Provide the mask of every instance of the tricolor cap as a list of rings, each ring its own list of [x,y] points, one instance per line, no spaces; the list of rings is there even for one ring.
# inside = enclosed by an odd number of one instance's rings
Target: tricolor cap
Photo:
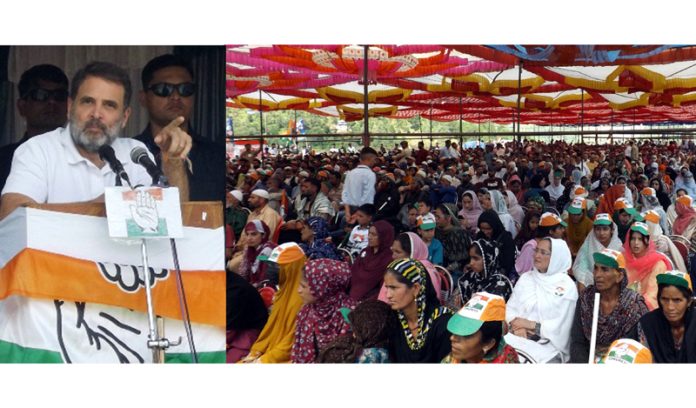
[[[580,197],[584,198],[587,197],[588,193],[586,189],[582,186],[580,185],[576,185],[573,191],[574,196],[576,197]]]
[[[425,230],[430,230],[436,228],[436,224],[435,217],[430,213],[417,217],[417,225],[420,229]]]
[[[305,255],[303,251],[298,244],[292,242],[288,243],[282,244],[273,249],[271,253],[267,258],[264,256],[259,256],[259,260],[263,261],[274,262],[280,265],[285,265],[302,259]]]
[[[689,274],[676,270],[672,270],[657,275],[657,284],[665,284],[677,286],[682,287],[689,290],[689,291],[693,292],[692,282]]]
[[[552,227],[560,224],[565,227],[567,227],[567,225],[560,217],[555,214],[548,212],[544,212],[541,217],[539,225],[543,227]]]
[[[676,202],[679,203],[680,203],[688,207],[691,207],[693,204],[693,200],[690,196],[686,195],[685,195],[678,198],[677,198]]]
[[[659,224],[660,222],[661,217],[659,213],[653,210],[644,211],[641,215],[644,219],[646,222],[650,222],[654,224]]]
[[[251,195],[252,195],[263,198],[267,200],[269,200],[270,196],[268,192],[268,191],[262,189],[258,189],[253,191],[252,190]]]
[[[605,357],[604,362],[606,364],[612,363],[629,364],[652,364],[652,355],[649,349],[636,340],[624,338],[615,340],[611,345]]]
[[[631,226],[630,230],[633,231],[639,232],[641,234],[645,236],[649,236],[649,230],[648,225],[642,222],[636,221]]]
[[[575,215],[582,214],[583,210],[587,210],[587,204],[585,199],[581,197],[576,197],[568,208],[567,210],[569,214],[573,214]]]
[[[614,204],[614,207],[615,211],[623,210],[630,214],[631,215],[636,216],[640,216],[640,214],[635,209],[624,197],[617,199]]]
[[[625,269],[625,259],[622,253],[611,249],[605,248],[600,251],[593,254],[593,259],[595,263],[617,269]]]
[[[503,297],[485,292],[479,292],[474,294],[464,307],[449,319],[447,326],[448,331],[459,336],[468,336],[474,334],[480,329],[484,322],[493,321],[505,321],[506,313],[505,301]]]
[[[656,196],[656,190],[650,187],[645,187],[641,192],[642,195],[647,196]]]
[[[594,220],[593,225],[599,225],[610,226],[613,224],[613,220],[609,214],[605,213],[600,213],[596,215]]]

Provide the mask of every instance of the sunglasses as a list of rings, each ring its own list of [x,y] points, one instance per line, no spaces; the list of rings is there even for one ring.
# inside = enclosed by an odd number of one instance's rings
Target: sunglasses
[[[65,102],[68,97],[68,91],[64,89],[48,90],[40,88],[36,88],[31,90],[26,93],[23,99],[29,99],[36,102],[45,102],[51,99],[57,102]]]
[[[196,91],[196,84],[189,82],[185,83],[178,84],[162,83],[157,83],[152,85],[147,89],[153,92],[156,96],[163,97],[167,97],[171,95],[176,90],[181,97],[188,97],[193,95]]]

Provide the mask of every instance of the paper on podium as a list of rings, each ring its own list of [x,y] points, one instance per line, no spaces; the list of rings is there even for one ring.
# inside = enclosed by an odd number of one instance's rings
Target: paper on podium
[[[183,234],[181,210],[178,188],[174,187],[165,188],[155,187],[140,187],[134,190],[127,187],[107,187],[105,191],[105,199],[109,236],[113,238],[139,239],[182,238]]]

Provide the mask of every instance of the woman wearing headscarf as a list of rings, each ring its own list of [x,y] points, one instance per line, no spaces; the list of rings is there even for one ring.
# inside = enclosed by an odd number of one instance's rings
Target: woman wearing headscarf
[[[578,252],[572,268],[578,287],[581,292],[587,287],[593,284],[594,262],[593,254],[601,251],[605,249],[609,249],[620,252],[623,248],[622,243],[618,236],[617,228],[609,214],[601,214],[597,214],[593,223],[593,230],[588,235]]]
[[[518,228],[509,212],[503,196],[501,192],[496,190],[488,190],[488,194],[490,194],[491,200],[492,208],[498,215],[505,229],[510,233],[513,238],[517,235]]]
[[[486,210],[480,216],[478,222],[479,232],[476,238],[486,240],[499,249],[499,263],[504,274],[512,281],[516,281],[518,275],[515,269],[515,256],[516,250],[512,236],[509,232],[505,230],[501,221],[497,213],[492,210]]]
[[[650,187],[647,187],[642,189],[640,193],[641,211],[643,212],[650,211],[654,211],[659,215],[660,219],[659,223],[662,230],[666,235],[671,235],[671,230],[670,226],[667,221],[666,213],[658,199],[656,190]]]
[[[342,309],[343,317],[350,325],[352,333],[340,336],[321,351],[318,362],[323,363],[391,363],[389,341],[397,325],[395,317],[389,305],[384,302],[372,299],[363,302],[356,306],[354,310]]]
[[[342,260],[342,258],[337,252],[336,248],[333,243],[326,240],[330,235],[328,227],[328,223],[323,217],[311,217],[303,222],[303,226],[301,232],[301,238],[303,242],[300,245],[304,252],[308,260],[321,259],[325,259]]]
[[[341,261],[326,259],[309,260],[305,266],[299,286],[299,294],[304,304],[297,315],[295,336],[291,354],[291,363],[314,363],[320,350],[340,335],[347,333],[350,329],[341,312],[342,308],[354,308],[357,302],[349,297],[346,292],[350,281],[351,273],[347,264]]]
[[[592,220],[588,219],[586,201],[584,198],[576,197],[568,208],[568,226],[566,232],[566,239],[572,256],[576,256],[580,248],[583,244],[593,228]]]
[[[694,310],[693,287],[689,275],[679,271],[668,271],[657,276],[658,292],[658,308],[648,313],[641,318],[638,327],[638,334],[641,343],[650,349],[654,363],[696,363],[696,310]]]
[[[441,306],[424,268],[420,262],[410,259],[400,259],[392,262],[388,267],[384,278],[387,289],[387,299],[399,322],[399,328],[393,332],[391,343],[394,352],[393,361],[399,363],[439,363],[450,351],[450,339],[446,328],[448,319],[453,314],[447,307]]]
[[[626,190],[627,190],[625,184],[617,184],[609,187],[599,199],[597,213],[615,214],[614,204],[619,198],[623,198]]]
[[[368,235],[368,247],[361,251],[355,260],[351,267],[351,281],[349,294],[351,298],[359,302],[368,299],[376,299],[383,281],[386,266],[391,262],[393,257],[391,249],[394,238],[394,230],[391,224],[385,221],[377,221],[370,227]]]
[[[433,264],[428,260],[429,254],[428,247],[417,234],[410,232],[406,232],[398,235],[392,245],[393,260],[409,258],[422,262],[421,263],[426,269],[429,278],[435,290],[438,299],[442,302],[441,289],[441,284],[439,275]],[[379,300],[386,302],[386,288],[383,284],[378,297]]]
[[[247,223],[244,229],[247,237],[247,241],[242,260],[238,273],[253,285],[257,286],[262,282],[267,279],[266,272],[269,266],[266,262],[262,262],[261,258],[268,257],[276,245],[269,240],[270,236],[270,232],[269,227],[262,221],[258,220],[254,220]]]
[[[538,362],[567,362],[569,358],[570,332],[578,294],[575,284],[567,273],[571,265],[570,251],[565,241],[546,237],[539,242],[535,252],[534,268],[520,277],[507,304],[506,318],[510,324],[510,332],[505,338],[508,344],[519,350],[523,350]]]
[[[656,191],[656,195],[660,204],[665,212],[669,208],[672,203],[666,188],[663,182],[658,175],[650,180],[650,186]]]
[[[625,241],[623,251],[626,262],[626,268],[629,287],[642,295],[649,309],[653,310],[658,306],[657,301],[657,289],[656,276],[668,270],[672,269],[671,263],[664,254],[657,252],[655,248],[655,244],[650,238],[648,227],[645,223],[635,221],[632,225]]]
[[[680,235],[687,239],[691,244],[690,252],[694,252],[696,248],[696,211],[693,207],[692,198],[687,195],[677,198],[675,205],[677,216],[672,226],[673,233],[676,235]]]
[[[247,356],[240,361],[243,363],[286,363],[290,361],[290,354],[294,341],[296,317],[303,303],[298,291],[302,273],[306,258],[300,247],[294,243],[286,243],[275,248],[269,257],[269,261],[275,261],[279,266],[279,288],[274,297],[271,313],[265,326]]]
[[[463,226],[471,235],[475,234],[478,230],[477,224],[478,218],[483,210],[476,194],[470,190],[466,190],[462,196],[462,210],[459,211],[460,218],[463,219]]]
[[[507,301],[512,293],[513,286],[509,279],[505,276],[499,265],[499,249],[488,241],[480,239],[474,241],[469,249],[469,254],[470,260],[463,275],[455,283],[455,287],[447,305],[452,310],[459,310],[469,301],[474,293],[481,292],[485,292],[501,296]]]
[[[520,205],[515,195],[510,190],[506,190],[504,196],[509,213],[512,217],[516,225],[517,226],[521,226],[525,215],[524,210]]]
[[[675,181],[675,190],[684,189],[689,196],[696,197],[696,183],[693,175],[686,166],[681,169],[681,170]]]
[[[642,217],[649,230],[650,238],[655,244],[656,250],[666,255],[676,270],[687,271],[686,263],[678,249],[670,238],[664,234],[660,224],[660,214],[653,210],[650,210],[641,214]]]
[[[571,332],[570,363],[588,363],[592,330],[595,293],[600,293],[600,303],[597,327],[597,337],[595,353],[595,362],[600,357],[605,355],[613,341],[623,338],[638,340],[637,324],[639,320],[649,310],[640,294],[628,289],[624,257],[619,251],[604,249],[593,254],[594,265],[593,276],[594,283],[586,288],[578,300]]]
[[[452,334],[450,338],[452,352],[441,362],[453,364],[465,363],[470,364],[484,364],[519,363],[518,355],[514,348],[506,344],[503,336],[506,332],[505,315],[505,301],[502,297],[486,292],[479,292],[474,294],[467,304],[451,317],[447,325],[448,331]]]
[[[226,289],[227,295],[226,300],[227,309],[226,313],[227,319],[227,363],[235,363],[248,354],[251,347],[255,342],[268,319],[268,311],[257,289],[250,284],[238,274],[228,271]]]
[[[468,261],[467,249],[470,243],[470,239],[466,231],[462,229],[456,219],[456,211],[449,204],[442,204],[435,209],[436,228],[435,237],[442,243],[444,251],[444,260],[443,265],[452,275],[454,279],[458,278],[464,266]]]

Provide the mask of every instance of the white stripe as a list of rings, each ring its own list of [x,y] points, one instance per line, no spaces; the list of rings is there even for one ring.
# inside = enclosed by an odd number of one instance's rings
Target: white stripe
[[[20,208],[0,223],[0,267],[2,267],[24,248],[31,248],[68,256],[80,259],[130,265],[142,265],[139,241],[117,241],[109,238],[106,218],[100,217],[70,214],[27,208]],[[176,240],[181,270],[224,270],[224,231],[222,227],[215,229],[184,227],[184,238]],[[174,269],[170,240],[150,240],[147,245],[149,265],[155,268]]]
[[[146,362],[152,362],[152,354],[147,346],[148,326],[146,313],[92,303],[85,305],[82,320],[79,320],[79,306],[74,302],[66,302],[57,307],[53,300],[27,298],[20,296],[12,296],[0,302],[0,340],[17,344],[21,346],[60,352],[64,359],[68,357],[74,363],[119,363],[118,352],[122,354],[129,362],[138,362],[137,354]],[[191,324],[197,352],[225,351],[225,329],[201,324]],[[182,337],[182,344],[166,351],[170,353],[187,353],[189,348],[182,321],[171,319],[165,319],[165,336],[172,341]],[[134,333],[125,326],[137,329],[140,333]],[[117,342],[124,342],[133,352]],[[62,338],[62,348],[58,337]]]

